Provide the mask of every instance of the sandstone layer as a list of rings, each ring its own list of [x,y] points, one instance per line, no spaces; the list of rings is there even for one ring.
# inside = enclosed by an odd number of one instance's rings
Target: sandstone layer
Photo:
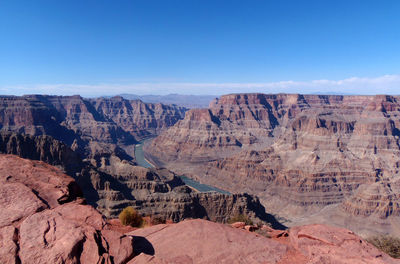
[[[371,96],[336,96],[281,94],[233,94],[224,96],[212,102],[208,109],[193,109],[187,112],[185,118],[164,132],[145,148],[146,154],[149,159],[178,173],[190,174],[202,182],[233,192],[243,191],[258,195],[266,207],[274,213],[289,220],[288,224],[299,222],[306,223],[307,218],[317,222],[323,221],[349,227],[350,222],[365,222],[365,224],[351,227],[360,232],[371,233],[374,223],[379,222],[376,232],[399,234],[399,212],[400,120],[400,97],[383,95]],[[336,214],[347,218],[334,220],[331,216]]]
[[[153,136],[158,134],[163,130],[175,124],[179,120],[183,118],[186,108],[182,107],[160,104],[162,103],[144,103],[140,100],[127,100],[121,97],[117,96],[108,99],[104,98],[91,99],[90,101],[98,112],[110,119],[125,131],[129,132],[133,136],[138,139],[145,137]]]
[[[399,263],[400,261],[391,258],[357,236],[349,230],[321,225],[311,225],[292,228],[285,236],[269,238],[243,230],[237,229],[231,227],[202,220],[189,220],[172,225],[159,225],[134,231],[128,234],[138,237],[136,247],[140,254],[130,261],[129,264],[154,263],[160,264],[169,263],[267,263],[307,264],[314,263],[324,264],[333,263],[339,264],[362,263]]]
[[[186,108],[157,104],[146,104],[138,100],[129,101],[120,97],[108,98],[86,99],[79,96],[57,96],[35,95],[28,95],[24,96],[0,96],[0,130],[32,135],[48,135],[67,144],[87,157],[107,155],[118,152],[121,157],[128,156],[122,148],[126,145],[130,145],[145,137],[154,135],[182,118]]]

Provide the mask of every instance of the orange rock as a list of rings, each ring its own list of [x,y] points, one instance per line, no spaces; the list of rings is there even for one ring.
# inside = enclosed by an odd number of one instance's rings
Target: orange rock
[[[159,225],[134,231],[128,234],[141,239],[134,241],[135,248],[142,249],[136,252],[138,256],[132,259],[130,263],[267,263],[294,264],[323,263],[348,264],[357,263],[376,264],[393,263],[400,263],[400,261],[392,258],[372,246],[349,230],[345,229],[322,225],[316,225],[295,227],[290,230],[289,238],[283,241],[266,238],[255,233],[247,232],[205,220],[196,219],[185,221],[171,225]],[[278,231],[283,235],[288,235],[288,231]]]
[[[232,223],[231,226],[235,228],[237,228],[244,229],[246,225],[245,222],[234,222],[236,223]]]
[[[250,232],[253,232],[258,229],[256,226],[252,225],[247,225],[243,228],[246,230]]]

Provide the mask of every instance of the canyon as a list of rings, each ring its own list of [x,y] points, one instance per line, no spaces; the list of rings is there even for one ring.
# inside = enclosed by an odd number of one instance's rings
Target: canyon
[[[229,262],[239,258],[241,263],[350,263],[398,263],[361,238],[381,234],[400,235],[399,175],[400,157],[400,97],[383,95],[371,96],[336,96],[285,94],[230,94],[214,99],[207,109],[188,109],[174,105],[152,104],[120,97],[104,98],[83,98],[79,96],[48,96],[44,95],[0,96],[0,209],[4,212],[0,216],[0,263],[29,263],[30,258],[42,263],[202,263]],[[114,221],[121,211],[130,205],[141,214],[167,223],[136,229],[121,230]],[[237,229],[225,224],[238,215],[245,215],[256,224],[266,228],[262,234]],[[195,188],[200,183],[209,185],[205,192]]]
[[[177,121],[182,118],[186,109],[181,107],[158,104],[146,104],[138,100],[126,100],[121,97],[88,99],[83,98],[78,95],[72,96],[25,95],[27,96],[0,96],[0,131],[6,131],[32,135],[48,135],[63,142],[86,157],[100,157],[109,155],[113,153],[118,153],[120,157],[134,159],[134,155],[128,150],[123,150],[124,146],[131,145],[143,138],[156,135],[158,131],[172,125]]]
[[[78,185],[73,178],[65,174],[59,169],[43,162],[23,159],[14,155],[0,154],[0,209],[7,214],[0,213],[0,262],[5,264],[26,263],[32,264],[36,263],[45,264],[62,263],[73,264],[112,263],[117,264],[150,263],[287,263],[303,264],[308,263],[378,263],[399,263],[399,261],[378,250],[349,230],[320,225],[305,226],[294,228],[288,231],[279,231],[269,228],[269,237],[200,219],[183,221],[177,224],[161,224],[137,229],[121,231],[113,222],[108,220],[92,207],[86,204]]]
[[[184,174],[206,184],[212,185],[230,192],[246,192],[258,196],[265,207],[286,225],[291,226],[300,224],[325,223],[345,227],[364,235],[379,233],[400,235],[399,200],[400,130],[400,97],[383,95],[369,96],[307,95],[293,94],[232,94],[222,96],[212,101],[207,109],[192,109],[186,112],[185,118],[163,132],[149,144],[143,146],[147,159],[180,174]]]
[[[34,160],[40,160],[57,167],[70,176],[74,178],[82,190],[87,202],[108,218],[117,217],[121,210],[128,206],[132,206],[144,215],[150,215],[165,220],[179,221],[188,218],[203,218],[224,223],[237,214],[245,214],[257,221],[271,222],[276,227],[283,227],[270,215],[266,213],[258,198],[244,193],[226,194],[211,192],[200,192],[189,187],[175,174],[163,168],[145,168],[138,166],[134,152],[135,144],[141,139],[153,136],[183,117],[184,108],[159,104],[146,104],[137,100],[129,101],[120,97],[89,99],[84,99],[79,96],[65,97],[36,95],[19,97],[2,97],[2,108],[0,108],[0,118],[3,123],[0,132],[0,152]]]

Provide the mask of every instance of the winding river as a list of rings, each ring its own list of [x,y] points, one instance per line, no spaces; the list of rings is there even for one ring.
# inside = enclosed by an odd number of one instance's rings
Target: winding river
[[[186,185],[190,186],[191,187],[200,192],[217,192],[225,194],[231,194],[228,192],[215,187],[203,184],[200,183],[194,180],[183,175],[180,177]],[[148,138],[143,140],[139,141],[139,143],[135,145],[135,150],[134,150],[136,161],[138,165],[147,168],[152,168],[155,166],[149,162],[144,156],[143,148],[143,144],[148,141],[154,139],[152,138]]]

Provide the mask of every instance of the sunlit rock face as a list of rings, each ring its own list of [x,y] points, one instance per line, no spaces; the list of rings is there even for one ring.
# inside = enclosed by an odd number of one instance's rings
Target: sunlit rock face
[[[116,124],[124,130],[139,139],[145,137],[157,135],[163,130],[173,125],[178,121],[183,118],[187,109],[183,107],[179,107],[174,105],[166,105],[159,103],[154,104],[150,103],[144,103],[139,100],[127,100],[118,96],[107,99],[105,98],[90,99],[91,102],[97,111],[113,121]]]
[[[398,224],[399,206],[398,200],[399,194],[398,183],[400,159],[400,97],[383,95],[371,96],[336,96],[281,94],[230,94],[217,99],[211,103],[208,109],[193,109],[187,112],[185,118],[164,132],[145,148],[148,157],[177,172],[191,173],[195,177],[208,184],[232,191],[244,191],[257,194],[268,208],[293,221],[308,219],[331,222],[347,226],[342,220],[336,220],[331,214],[341,215],[358,219],[366,218],[366,223],[379,222],[378,230],[385,232],[391,231],[394,223]],[[367,224],[358,228],[366,228],[370,231]]]
[[[137,100],[130,101],[117,97],[106,99],[107,98],[86,99],[79,96],[57,96],[35,95],[28,95],[24,96],[0,96],[0,130],[5,131],[33,135],[48,135],[65,143],[86,156],[109,154],[119,147],[133,144],[144,137],[157,135],[162,130],[174,124],[182,118],[186,109],[181,107],[158,104],[147,104]],[[124,152],[120,148],[116,151]]]

